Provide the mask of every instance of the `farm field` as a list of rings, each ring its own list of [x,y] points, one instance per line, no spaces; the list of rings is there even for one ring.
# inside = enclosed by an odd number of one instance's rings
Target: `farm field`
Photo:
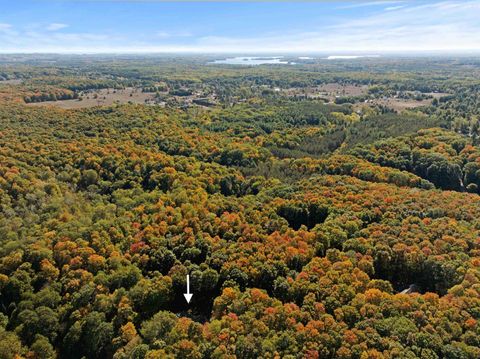
[[[153,102],[155,97],[153,93],[144,93],[139,89],[131,87],[123,89],[112,89],[114,88],[95,90],[80,94],[81,99],[75,99],[39,102],[26,104],[29,106],[54,106],[65,109],[86,108],[97,106],[109,106],[117,103],[119,104],[132,103],[141,104]]]

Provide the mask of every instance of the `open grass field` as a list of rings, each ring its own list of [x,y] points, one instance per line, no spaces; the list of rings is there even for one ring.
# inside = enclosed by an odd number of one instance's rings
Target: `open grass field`
[[[98,106],[109,106],[117,103],[121,104],[132,103],[142,104],[152,102],[154,99],[155,94],[142,92],[140,89],[131,87],[117,90],[111,88],[107,89],[93,90],[81,94],[81,99],[76,99],[52,101],[30,103],[26,106],[38,107],[39,106],[54,106],[66,109],[73,109],[86,108]]]

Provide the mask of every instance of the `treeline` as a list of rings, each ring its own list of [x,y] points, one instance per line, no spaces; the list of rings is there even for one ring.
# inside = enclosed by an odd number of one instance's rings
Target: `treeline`
[[[479,162],[480,154],[476,147],[472,146],[471,139],[443,130],[424,130],[410,137],[402,137],[378,142],[370,146],[359,147],[351,151],[352,154],[378,164],[411,172],[433,183],[438,187],[443,189],[478,193],[480,182]]]
[[[420,129],[438,126],[440,122],[436,119],[419,113],[407,112],[399,114],[390,112],[384,113],[379,113],[378,109],[367,109],[366,113],[359,115],[355,113],[349,113],[349,106],[332,108],[319,130],[311,129],[301,130],[280,134],[276,133],[265,140],[264,144],[275,156],[280,158],[319,157],[324,156],[336,151],[344,152],[361,144],[370,144],[379,140],[409,134],[414,134]],[[324,109],[328,109],[330,105],[324,105]],[[345,112],[336,112],[340,109]]]
[[[24,97],[25,104],[26,103],[30,103],[41,102],[52,101],[63,100],[78,99],[80,95],[76,92],[56,92],[54,93],[48,93],[34,94],[27,96]]]
[[[168,87],[165,85],[157,85],[153,86],[143,86],[142,88],[142,92],[152,93],[159,92],[163,92],[168,91]]]

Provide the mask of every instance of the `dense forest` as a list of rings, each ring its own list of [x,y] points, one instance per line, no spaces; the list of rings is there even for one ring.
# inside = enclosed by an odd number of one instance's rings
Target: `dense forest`
[[[0,56],[0,358],[59,358],[162,358],[424,358],[475,359],[480,357],[480,61],[469,58],[369,58],[350,61],[313,60],[295,65],[232,66],[211,64],[211,57],[122,57],[113,59],[91,56]],[[67,109],[55,105],[85,102],[103,89],[125,89],[152,94],[162,102],[134,103],[134,91],[123,102]],[[331,83],[341,87],[337,94],[318,94]],[[344,93],[349,86],[366,86],[362,95]],[[392,101],[412,101],[413,105],[403,110],[391,105]],[[185,299],[187,274],[193,298],[189,304]]]

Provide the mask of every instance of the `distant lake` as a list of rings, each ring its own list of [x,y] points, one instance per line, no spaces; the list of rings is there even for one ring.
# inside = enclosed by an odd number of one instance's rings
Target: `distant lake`
[[[289,61],[284,61],[282,56],[277,57],[235,57],[217,60],[209,63],[214,64],[221,64],[242,65],[251,65],[274,64],[289,64]]]
[[[328,60],[347,59],[370,58],[377,58],[381,56],[377,55],[332,55],[325,58]]]
[[[292,61],[288,61],[282,56],[267,56],[263,57],[243,56],[237,56],[239,57],[234,57],[219,59],[209,62],[209,64],[217,64],[240,65],[244,65],[249,66],[256,65],[269,64],[296,65],[297,63]],[[377,58],[381,55],[370,55],[331,55],[320,59],[327,60],[350,60],[364,58]],[[304,56],[299,56],[298,59],[302,61],[307,60],[314,60],[314,57]]]

